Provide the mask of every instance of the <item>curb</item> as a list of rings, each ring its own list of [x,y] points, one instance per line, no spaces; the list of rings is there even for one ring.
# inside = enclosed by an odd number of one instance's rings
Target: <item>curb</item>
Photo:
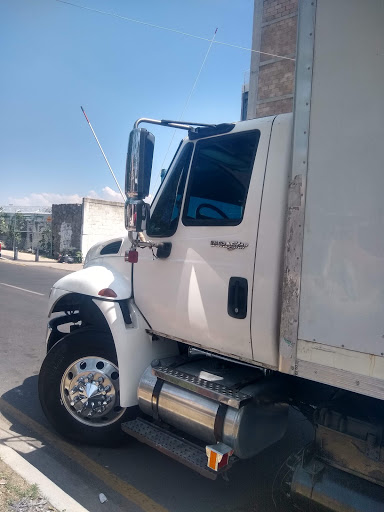
[[[66,493],[14,450],[10,447],[0,443],[0,458],[14,471],[30,484],[36,484],[43,495],[58,511],[77,512],[90,512],[81,505]]]
[[[30,266],[38,268],[51,268],[61,270],[67,272],[75,272],[82,269],[83,265],[79,268],[68,267],[58,266],[59,265],[70,265],[68,264],[60,264],[47,262],[41,261],[43,262],[35,262],[23,260],[14,260],[3,256],[0,257],[0,261],[3,261],[13,265]],[[78,264],[73,264],[76,265]]]

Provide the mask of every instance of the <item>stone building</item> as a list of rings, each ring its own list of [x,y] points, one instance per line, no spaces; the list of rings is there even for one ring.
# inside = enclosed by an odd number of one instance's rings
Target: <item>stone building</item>
[[[27,206],[4,205],[0,207],[0,239],[7,249],[11,249],[15,246],[20,250],[34,251],[38,246],[46,254],[50,255],[51,247],[51,219],[52,221],[51,207]]]
[[[63,254],[67,252],[77,251],[81,251],[81,237],[83,217],[83,204],[52,204],[52,234],[53,256],[57,258],[59,254]]]
[[[67,252],[73,253],[77,251],[81,252],[84,258],[90,247],[96,243],[102,240],[119,236],[124,236],[126,233],[124,222],[124,204],[120,202],[105,201],[99,199],[83,198],[82,204],[57,204],[52,206],[52,233],[53,253],[54,257]]]
[[[248,91],[243,90],[242,99],[242,119],[249,119],[289,112],[293,111],[293,100],[295,69],[296,41],[298,10],[298,0],[254,0],[254,14],[252,47],[253,51],[251,57],[250,75]]]

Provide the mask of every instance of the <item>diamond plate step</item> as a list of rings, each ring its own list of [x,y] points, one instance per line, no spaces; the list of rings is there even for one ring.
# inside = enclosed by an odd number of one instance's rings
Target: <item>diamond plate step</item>
[[[210,479],[215,480],[219,474],[228,469],[233,464],[230,464],[218,472],[213,471],[207,467],[207,457],[204,449],[180,437],[165,430],[160,427],[141,418],[123,423],[122,426],[123,431],[140,441],[154,448],[202,475]]]
[[[160,379],[184,388],[193,392],[229,406],[238,409],[253,399],[254,398],[250,395],[223,385],[216,382],[212,382],[187,373],[181,371],[176,368],[159,366],[152,369],[152,373]]]

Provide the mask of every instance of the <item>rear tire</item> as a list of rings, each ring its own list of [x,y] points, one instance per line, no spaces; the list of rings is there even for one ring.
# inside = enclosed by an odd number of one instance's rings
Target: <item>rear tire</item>
[[[119,378],[116,353],[111,335],[107,333],[87,329],[73,332],[63,338],[53,346],[44,359],[39,376],[38,388],[41,405],[46,417],[57,431],[64,436],[78,442],[95,445],[114,446],[122,441],[124,434],[121,428],[121,423],[138,415],[138,407],[122,409],[120,405]]]

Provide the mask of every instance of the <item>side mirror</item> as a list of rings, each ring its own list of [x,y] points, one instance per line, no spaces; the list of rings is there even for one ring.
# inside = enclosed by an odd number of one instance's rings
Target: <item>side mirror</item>
[[[150,132],[143,128],[134,128],[130,133],[126,166],[125,190],[128,200],[141,200],[149,195],[150,182],[155,138]]]
[[[145,230],[147,221],[149,219],[150,209],[149,205],[142,200],[149,195],[150,182],[155,138],[150,132],[143,128],[134,128],[130,133],[126,166],[125,190],[127,198],[125,210],[125,226],[128,231],[141,232]]]

